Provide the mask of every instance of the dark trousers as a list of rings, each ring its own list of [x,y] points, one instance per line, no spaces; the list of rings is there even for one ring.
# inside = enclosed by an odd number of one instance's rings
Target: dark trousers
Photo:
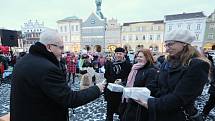
[[[72,73],[73,78],[72,83],[74,83],[75,79],[75,73]],[[70,82],[71,75],[70,71],[68,77],[68,82]]]
[[[205,107],[204,105],[203,113],[204,115],[208,115],[211,110],[215,107],[215,95],[210,95],[208,102],[207,100]]]
[[[117,114],[117,116],[118,114],[120,119],[120,116],[119,114],[118,111],[118,105],[114,104],[112,103],[114,102],[107,102],[107,108],[106,121],[113,121],[113,116],[115,112]],[[114,108],[114,106],[115,106],[115,107]]]

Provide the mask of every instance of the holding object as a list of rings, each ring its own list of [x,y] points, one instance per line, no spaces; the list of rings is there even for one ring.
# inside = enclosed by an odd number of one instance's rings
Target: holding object
[[[124,87],[121,85],[112,83],[108,83],[108,86],[107,87],[110,91],[115,92],[123,92]]]
[[[150,98],[154,98],[150,96],[151,91],[147,88],[145,87],[126,87],[125,89],[124,87],[123,94],[125,98],[131,98],[135,100],[142,100],[147,101],[149,97]]]

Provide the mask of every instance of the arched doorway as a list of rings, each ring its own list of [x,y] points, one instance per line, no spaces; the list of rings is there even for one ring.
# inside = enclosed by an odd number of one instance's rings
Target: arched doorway
[[[215,50],[215,44],[213,45],[212,46],[212,50]]]
[[[101,52],[102,50],[100,45],[95,45],[94,50],[95,48],[96,52]]]
[[[215,50],[215,43],[207,42],[209,43],[205,43],[203,48],[205,49],[203,50]]]
[[[109,53],[110,52],[114,52],[114,50],[118,47],[115,45],[109,45],[108,48]]]

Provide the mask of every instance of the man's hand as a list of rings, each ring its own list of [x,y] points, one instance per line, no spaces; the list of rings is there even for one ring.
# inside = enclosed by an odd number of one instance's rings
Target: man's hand
[[[99,88],[101,93],[103,92],[105,87],[105,83],[99,83],[95,85],[99,87],[97,88]]]

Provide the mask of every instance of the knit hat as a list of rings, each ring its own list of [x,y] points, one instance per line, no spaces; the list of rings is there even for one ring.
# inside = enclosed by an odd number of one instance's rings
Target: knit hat
[[[115,49],[115,52],[123,52],[124,54],[125,50],[126,49],[119,47]]]
[[[50,44],[60,44],[58,43],[62,42],[60,35],[57,31],[58,30],[51,29],[47,29],[45,30],[40,34],[40,38],[39,42],[45,45]]]
[[[195,36],[194,33],[190,32],[192,31],[180,29],[177,29],[172,31],[166,35],[165,42],[172,41],[176,41],[188,44],[190,44],[195,40]]]

